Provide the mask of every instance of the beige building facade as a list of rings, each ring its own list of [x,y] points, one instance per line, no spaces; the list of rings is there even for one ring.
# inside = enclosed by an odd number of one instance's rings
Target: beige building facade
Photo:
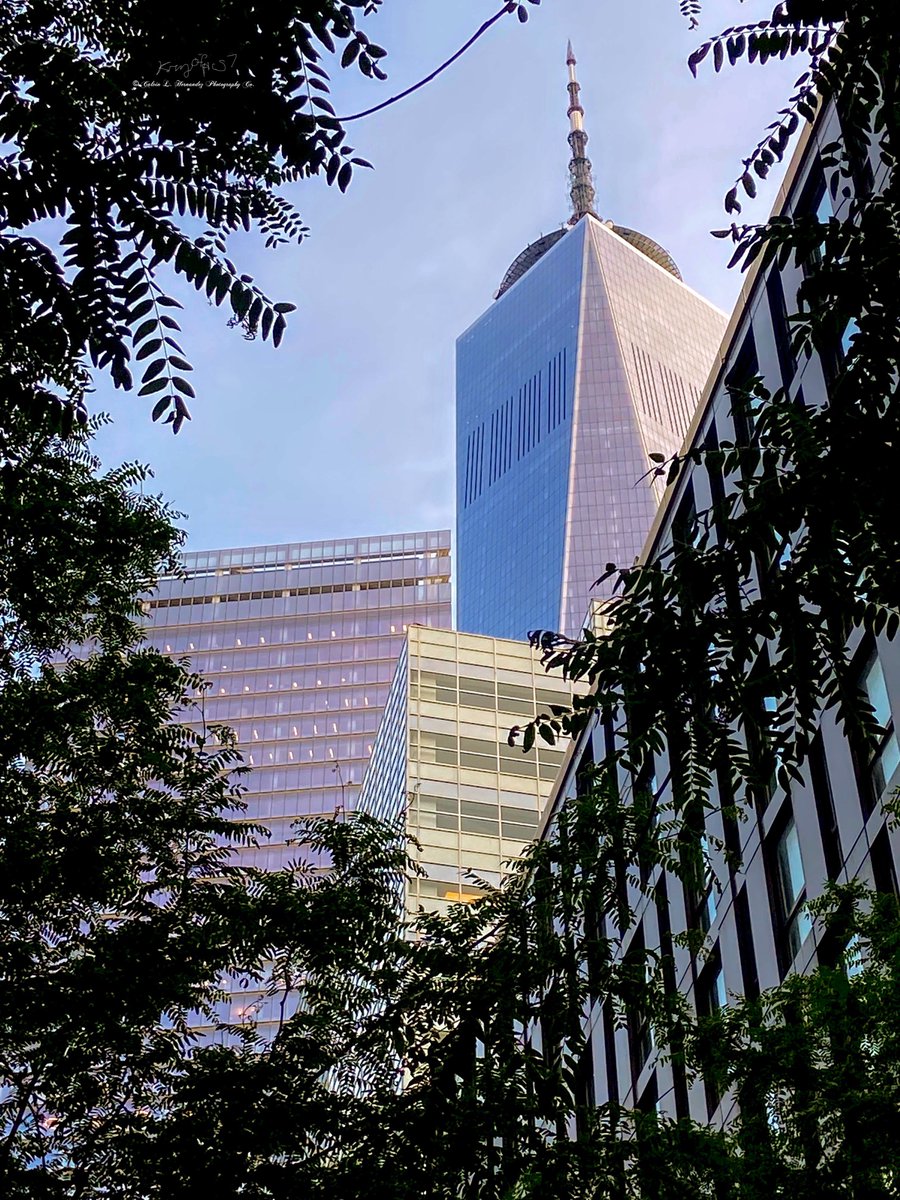
[[[384,716],[360,795],[359,808],[387,819],[405,812],[407,832],[419,845],[411,851],[425,875],[407,879],[407,911],[436,911],[453,902],[474,899],[485,885],[499,884],[506,864],[520,855],[525,845],[532,841],[564,756],[565,746],[538,745],[528,752],[508,744],[509,729],[553,705],[571,702],[571,686],[545,673],[536,654],[527,643],[411,625],[387,699]]]

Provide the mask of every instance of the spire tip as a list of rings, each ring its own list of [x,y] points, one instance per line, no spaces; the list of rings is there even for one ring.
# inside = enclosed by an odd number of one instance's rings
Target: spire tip
[[[571,40],[568,40],[567,47],[567,64],[574,65],[576,61],[572,45]]]
[[[586,150],[588,139],[583,123],[584,111],[580,101],[580,90],[575,69],[576,61],[570,40],[567,49],[569,112],[570,130],[568,140],[572,154],[569,166],[571,188],[572,216],[569,222],[573,224],[586,214],[596,215],[594,206],[595,196],[590,163]]]

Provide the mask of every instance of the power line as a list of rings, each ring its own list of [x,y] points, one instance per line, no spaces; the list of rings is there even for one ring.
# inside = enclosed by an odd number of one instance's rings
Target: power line
[[[460,49],[427,76],[403,91],[373,107],[361,112],[349,116],[336,118],[342,124],[364,118],[392,105],[415,92],[433,80],[465,53],[487,30],[503,16],[514,11],[519,7],[515,0],[510,0],[477,30]]]

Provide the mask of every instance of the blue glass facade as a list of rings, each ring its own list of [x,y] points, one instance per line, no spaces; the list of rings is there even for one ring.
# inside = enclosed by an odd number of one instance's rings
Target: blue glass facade
[[[580,636],[591,601],[607,593],[593,585],[609,562],[626,568],[639,556],[663,491],[652,472],[653,456],[677,454],[716,354],[726,321],[723,315],[685,285],[666,254],[646,237],[588,215],[554,241],[543,238],[515,261],[494,304],[457,342],[457,506],[458,624],[463,631],[516,639],[539,627]]]
[[[460,630],[522,640],[530,628],[555,628],[559,620],[563,564],[585,226],[583,222],[568,233],[457,341],[457,525],[458,623]]]

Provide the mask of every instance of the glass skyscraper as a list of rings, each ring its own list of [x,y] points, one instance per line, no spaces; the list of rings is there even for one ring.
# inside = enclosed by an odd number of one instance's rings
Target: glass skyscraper
[[[202,708],[206,721],[233,727],[246,762],[254,768],[247,778],[247,817],[268,826],[271,839],[239,853],[244,863],[278,869],[298,852],[286,845],[297,818],[353,809],[407,630],[413,624],[450,627],[450,535],[446,530],[411,534],[192,553],[184,555],[184,577],[165,577],[145,606],[148,640],[163,653],[190,657],[193,667],[211,683]]]
[[[605,593],[590,587],[609,561],[627,567],[640,552],[661,498],[661,485],[648,477],[652,452],[668,456],[678,452],[724,333],[726,316],[685,285],[670,255],[648,237],[597,217],[573,59],[569,51],[569,104],[573,216],[570,223],[527,247],[507,271],[494,303],[457,341],[457,596],[459,629],[506,638],[523,638],[533,628],[553,628],[575,636],[580,634],[591,599]]]

